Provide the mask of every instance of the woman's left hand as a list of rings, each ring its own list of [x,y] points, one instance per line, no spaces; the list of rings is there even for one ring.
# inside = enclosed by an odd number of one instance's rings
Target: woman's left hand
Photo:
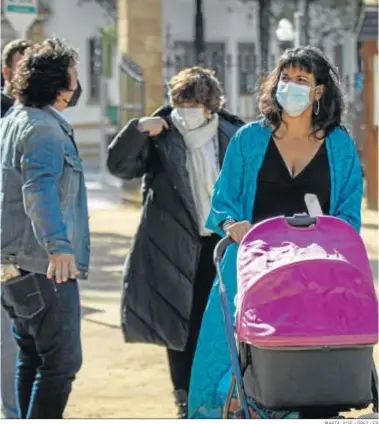
[[[229,226],[226,231],[226,235],[231,238],[231,239],[237,243],[241,242],[243,238],[252,226],[249,222],[245,220],[246,221],[237,222]]]

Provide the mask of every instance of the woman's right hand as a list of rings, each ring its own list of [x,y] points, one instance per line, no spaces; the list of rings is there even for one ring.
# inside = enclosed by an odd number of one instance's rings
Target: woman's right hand
[[[243,238],[252,226],[249,222],[245,220],[246,221],[242,221],[234,223],[229,226],[226,231],[226,235],[231,238],[231,239],[237,243],[241,242]]]
[[[140,119],[139,120],[138,125],[137,127],[140,132],[148,132],[151,137],[156,136],[160,134],[164,128],[168,130],[168,125],[167,123],[163,118],[159,117],[144,117]]]

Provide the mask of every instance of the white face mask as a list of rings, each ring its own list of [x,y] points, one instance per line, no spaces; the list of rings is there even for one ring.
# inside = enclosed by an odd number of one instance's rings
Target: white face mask
[[[190,131],[198,128],[202,126],[206,121],[203,108],[182,108],[178,107],[174,109],[172,113],[175,114],[176,119],[181,123],[183,127]]]
[[[282,107],[287,114],[293,117],[300,116],[311,104],[310,99],[310,95],[311,89],[309,86],[297,84],[296,83],[280,81],[277,87],[276,98],[278,102]]]

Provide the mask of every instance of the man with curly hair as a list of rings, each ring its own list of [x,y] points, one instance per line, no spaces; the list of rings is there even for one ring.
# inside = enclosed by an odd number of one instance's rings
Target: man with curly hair
[[[58,39],[49,39],[29,49],[21,60],[12,81],[13,94],[17,104],[0,122],[2,179],[1,184],[1,218],[2,304],[13,322],[13,332],[19,348],[16,370],[16,392],[19,418],[48,419],[62,418],[75,376],[82,364],[82,353],[80,335],[80,303],[77,278],[87,278],[89,263],[89,233],[87,199],[82,166],[73,136],[73,129],[61,113],[68,107],[76,105],[81,92],[76,65],[78,54]]]
[[[16,358],[17,346],[12,336],[9,320],[5,312],[4,308],[1,308],[1,410],[5,419],[17,418],[17,411],[14,391],[14,373]],[[4,47],[2,55],[2,79],[4,83],[1,94],[1,117],[3,117],[13,105],[14,100],[11,94],[11,81],[16,68],[26,49],[32,45],[31,41],[23,39],[17,39],[10,42]]]

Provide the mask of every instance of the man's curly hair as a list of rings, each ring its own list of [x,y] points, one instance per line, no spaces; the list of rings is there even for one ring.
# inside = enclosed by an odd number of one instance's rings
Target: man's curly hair
[[[33,45],[32,41],[24,39],[18,39],[11,41],[5,45],[2,55],[2,66],[6,66],[6,67],[11,69],[13,65],[13,59],[17,53],[23,55],[25,51]]]
[[[183,104],[183,102],[195,102],[204,106],[212,112],[216,112],[223,107],[225,102],[224,93],[219,80],[215,77],[215,73],[212,70],[199,67],[191,67],[181,71],[173,77],[171,79],[168,84],[170,104],[174,107]]]
[[[48,105],[52,105],[56,100],[60,91],[69,89],[70,85],[70,81],[69,68],[77,63],[78,56],[76,51],[57,38],[43,40],[42,44],[38,44],[26,50],[24,57],[21,59],[12,82],[12,94],[23,105],[32,107],[41,108]]]

